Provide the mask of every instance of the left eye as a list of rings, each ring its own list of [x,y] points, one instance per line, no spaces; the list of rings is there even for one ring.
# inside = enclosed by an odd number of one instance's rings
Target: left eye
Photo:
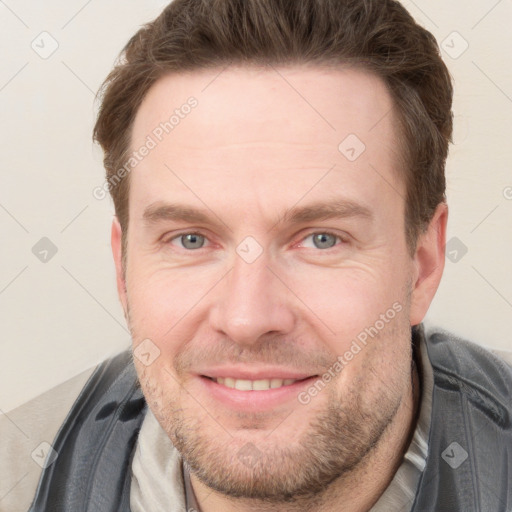
[[[318,232],[314,233],[311,233],[302,240],[306,240],[311,237],[315,248],[320,249],[329,249],[335,246],[337,240],[342,241],[339,235],[333,233],[327,232]]]
[[[302,239],[303,242],[311,237],[315,248],[320,249],[329,249],[335,246],[337,240],[343,241],[340,236],[330,232],[314,232],[316,233],[311,233]],[[203,248],[207,238],[199,233],[185,233],[169,240],[170,243],[176,240],[180,240],[182,248],[190,250],[195,250]]]

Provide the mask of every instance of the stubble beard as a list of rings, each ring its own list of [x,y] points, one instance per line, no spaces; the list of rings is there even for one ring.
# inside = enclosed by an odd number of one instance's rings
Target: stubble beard
[[[368,460],[395,418],[403,400],[401,383],[397,382],[387,386],[373,386],[375,393],[368,393],[365,379],[359,382],[360,389],[337,390],[335,385],[329,385],[321,392],[328,395],[323,408],[309,421],[309,425],[295,442],[290,443],[283,426],[289,428],[293,421],[300,422],[310,416],[300,406],[274,431],[265,437],[247,429],[250,423],[258,425],[258,416],[247,417],[245,428],[234,431],[234,439],[221,441],[218,434],[219,425],[206,425],[207,421],[215,421],[205,413],[198,419],[197,408],[195,414],[155,383],[145,368],[140,368],[139,378],[145,396],[154,415],[196,477],[206,486],[226,496],[258,501],[262,504],[297,503],[320,503],[327,490],[335,481],[345,479],[349,481],[354,472]],[[254,455],[250,464],[240,456],[244,451]],[[377,368],[369,366],[366,370],[371,374],[378,375]],[[371,343],[380,343],[379,338],[375,338]],[[403,331],[393,334],[404,336]],[[178,393],[184,398],[187,392]],[[261,425],[269,424],[262,420]]]

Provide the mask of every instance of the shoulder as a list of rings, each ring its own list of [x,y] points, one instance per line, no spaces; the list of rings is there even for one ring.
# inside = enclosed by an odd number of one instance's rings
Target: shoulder
[[[58,455],[53,462],[44,468],[30,510],[45,510],[49,502],[55,510],[85,510],[91,496],[103,496],[102,506],[105,510],[126,499],[130,478],[129,467],[134,445],[146,412],[146,404],[138,380],[132,357],[131,351],[127,350],[101,363],[89,378],[66,417],[53,441],[52,447]]]
[[[26,403],[0,416],[0,487],[1,511],[5,512],[27,510],[31,502],[48,453],[55,437],[59,429],[80,393],[97,367],[93,367],[45,392]]]
[[[82,415],[101,402],[100,397],[122,394],[136,382],[136,376],[131,357],[131,352],[127,350],[108,359],[45,392],[15,409],[0,415],[0,508],[1,512],[15,512],[28,509],[34,497],[43,469],[49,466],[53,453],[59,456],[55,443],[60,431],[73,415]]]
[[[444,512],[475,510],[512,510],[512,497],[509,491],[509,481],[503,476],[511,473],[512,464],[512,419],[512,368],[502,359],[478,344],[461,338],[441,329],[428,329],[425,338],[425,346],[432,366],[434,383],[432,398],[431,425],[428,441],[428,455],[412,510]]]
[[[435,384],[440,388],[456,390],[496,420],[506,423],[510,421],[512,406],[512,367],[502,358],[479,344],[459,337],[442,329],[436,328],[428,331],[426,335],[426,344],[429,357],[433,367]]]

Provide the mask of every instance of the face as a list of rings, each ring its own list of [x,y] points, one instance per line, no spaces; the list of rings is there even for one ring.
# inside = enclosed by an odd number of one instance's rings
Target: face
[[[410,257],[404,235],[405,190],[401,175],[395,116],[390,96],[381,80],[362,70],[295,67],[255,69],[234,67],[169,76],[159,80],[149,91],[137,113],[131,140],[134,151],[148,142],[148,135],[157,143],[131,172],[125,279],[121,268],[119,224],[113,223],[113,242],[121,300],[127,312],[136,355],[142,346],[147,359],[135,357],[136,367],[149,407],[201,482],[226,495],[279,501],[294,496],[311,496],[362,464],[395,417],[410,385],[410,326],[421,321],[434,292],[425,292],[425,252]],[[178,109],[179,121],[166,133],[161,126]],[[197,104],[192,108],[182,108],[192,96]]]

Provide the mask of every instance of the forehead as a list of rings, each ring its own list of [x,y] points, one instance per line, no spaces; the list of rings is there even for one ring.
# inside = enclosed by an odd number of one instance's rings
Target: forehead
[[[392,99],[383,81],[368,71],[351,68],[324,68],[307,66],[267,67],[231,67],[170,74],[157,81],[148,92],[137,113],[132,130],[131,150],[136,151],[151,139],[151,149],[131,173],[131,198],[134,193],[145,202],[156,199],[169,184],[169,193],[182,187],[176,181],[176,173],[186,177],[188,184],[197,191],[206,183],[222,189],[228,179],[232,194],[258,194],[258,188],[283,186],[286,181],[290,191],[309,172],[318,175],[334,166],[336,173],[346,176],[347,190],[365,185],[371,195],[386,187],[385,179],[396,181],[399,156]],[[176,170],[174,178],[170,176],[169,168]],[[375,179],[376,173],[386,178]],[[300,193],[302,185],[295,192]]]
[[[254,66],[219,68],[169,74],[161,78],[150,88],[137,112],[132,139],[133,144],[152,131],[162,122],[169,119],[175,109],[179,110],[191,96],[198,101],[194,123],[180,123],[173,134],[174,138],[202,135],[207,131],[209,137],[201,141],[202,145],[213,145],[228,138],[234,142],[245,137],[250,130],[265,127],[262,136],[272,128],[286,126],[290,135],[299,142],[305,139],[312,143],[318,140],[324,143],[335,142],[349,128],[363,136],[393,107],[391,97],[383,81],[369,71],[352,67],[316,67],[303,65],[280,68],[271,66],[259,67]],[[389,126],[390,116],[387,123],[378,123],[384,128]],[[299,123],[291,123],[300,119]]]

